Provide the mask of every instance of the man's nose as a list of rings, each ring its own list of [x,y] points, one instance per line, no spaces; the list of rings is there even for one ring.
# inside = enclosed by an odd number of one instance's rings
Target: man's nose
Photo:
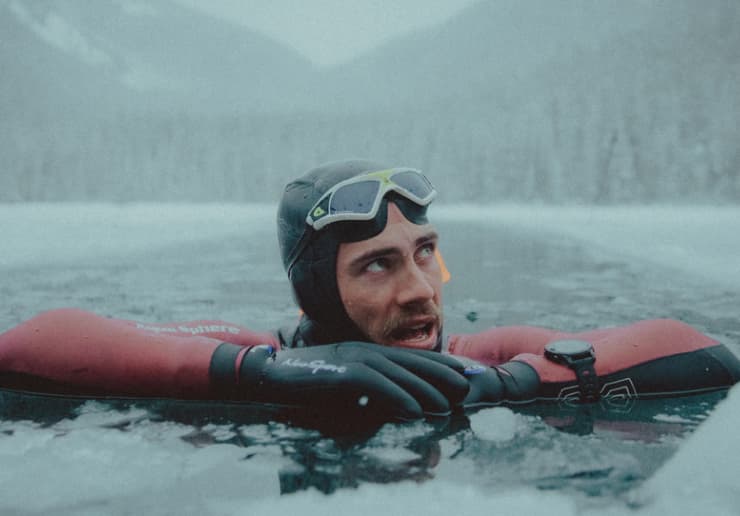
[[[407,265],[402,285],[399,286],[398,302],[402,305],[422,301],[426,301],[434,297],[434,289],[430,279],[422,268],[415,262]]]

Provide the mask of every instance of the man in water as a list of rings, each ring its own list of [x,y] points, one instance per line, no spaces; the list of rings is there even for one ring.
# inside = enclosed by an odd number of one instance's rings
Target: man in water
[[[437,252],[438,234],[427,218],[427,208],[437,194],[426,177],[417,170],[402,168],[391,169],[370,161],[352,160],[327,164],[312,170],[286,187],[278,210],[278,235],[282,259],[297,301],[304,313],[299,329],[284,344],[291,347],[355,340],[367,341],[387,346],[440,351],[442,347],[442,266]]]
[[[318,413],[400,419],[447,414],[455,408],[544,399],[593,403],[603,398],[660,396],[724,389],[740,380],[740,362],[726,347],[682,323],[668,320],[646,321],[624,327],[573,334],[538,328],[496,328],[473,335],[443,336],[442,289],[444,266],[437,250],[438,235],[426,216],[437,192],[420,170],[390,167],[366,160],[349,160],[319,166],[287,185],[279,206],[278,235],[283,263],[303,314],[296,329],[260,334],[219,320],[194,323],[146,324],[105,318],[77,310],[58,310],[42,314],[0,335],[0,386],[34,391],[96,396],[141,396],[249,401],[308,409]]]

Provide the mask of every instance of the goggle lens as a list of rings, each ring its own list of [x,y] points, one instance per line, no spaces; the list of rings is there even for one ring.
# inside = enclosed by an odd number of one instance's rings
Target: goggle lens
[[[404,171],[394,174],[392,177],[392,181],[397,185],[420,199],[423,199],[429,195],[434,189],[430,182],[420,173],[413,171]]]
[[[380,189],[380,181],[364,181],[345,185],[336,190],[330,200],[329,209],[329,214],[349,213],[366,214],[372,211],[375,199]]]

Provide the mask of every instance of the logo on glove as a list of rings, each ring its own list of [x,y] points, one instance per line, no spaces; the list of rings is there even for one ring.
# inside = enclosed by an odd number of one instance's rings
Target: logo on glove
[[[327,363],[323,360],[313,360],[309,362],[296,358],[289,358],[280,365],[299,368],[311,369],[311,373],[315,374],[319,371],[327,371],[341,374],[346,372],[347,368],[344,366],[340,366],[333,364]]]

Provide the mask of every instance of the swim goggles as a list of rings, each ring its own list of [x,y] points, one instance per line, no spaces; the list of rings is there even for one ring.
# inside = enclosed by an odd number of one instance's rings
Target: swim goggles
[[[326,192],[313,206],[306,217],[306,223],[317,231],[332,223],[342,221],[363,221],[375,219],[381,204],[382,200],[387,193],[393,191],[421,206],[426,206],[436,197],[437,191],[425,175],[418,170],[410,168],[393,168],[368,173],[339,182]]]

